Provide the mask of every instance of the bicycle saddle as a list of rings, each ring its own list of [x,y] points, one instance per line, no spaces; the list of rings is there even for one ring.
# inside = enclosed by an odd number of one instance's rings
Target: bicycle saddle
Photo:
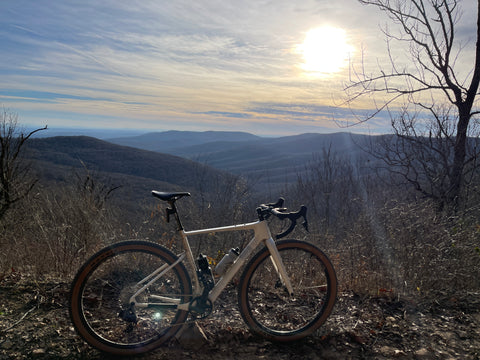
[[[190,196],[190,192],[162,192],[153,190],[152,193],[153,196],[165,201],[175,201],[185,196]]]

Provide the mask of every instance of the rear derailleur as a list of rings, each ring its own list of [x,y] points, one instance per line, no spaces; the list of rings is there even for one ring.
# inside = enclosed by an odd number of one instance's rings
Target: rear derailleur
[[[129,308],[123,309],[121,310],[118,315],[121,319],[127,322],[127,326],[125,330],[126,334],[127,333],[131,332],[134,328],[135,324],[137,324],[137,318],[135,308],[135,303],[133,302],[127,307]]]

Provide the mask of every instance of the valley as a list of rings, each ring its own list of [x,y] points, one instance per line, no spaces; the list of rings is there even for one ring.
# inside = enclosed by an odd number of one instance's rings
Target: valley
[[[36,171],[43,181],[64,181],[72,172],[93,171],[109,179],[113,182],[136,192],[147,192],[154,188],[159,188],[165,191],[182,190],[195,192],[200,189],[209,191],[209,182],[198,183],[200,176],[211,179],[233,176],[243,178],[252,184],[254,192],[268,191],[274,193],[297,180],[298,175],[303,173],[315,156],[329,149],[334,153],[347,158],[353,163],[366,156],[360,146],[365,146],[369,140],[368,136],[345,133],[327,134],[306,134],[276,138],[267,138],[239,132],[188,132],[169,131],[158,133],[149,133],[144,135],[103,140],[85,136],[59,136],[36,138],[30,141],[27,157],[36,165]]]

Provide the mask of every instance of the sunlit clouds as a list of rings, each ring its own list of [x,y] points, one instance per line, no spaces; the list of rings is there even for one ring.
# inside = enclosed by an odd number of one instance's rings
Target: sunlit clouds
[[[0,43],[2,50],[0,61],[0,104],[18,113],[20,120],[27,125],[112,127],[152,130],[242,130],[258,134],[273,135],[339,131],[340,116],[349,115],[335,100],[342,97],[344,83],[348,78],[349,60],[358,61],[360,47],[367,48],[374,64],[385,47],[370,41],[372,34],[378,34],[378,20],[355,0],[320,1],[308,0],[297,2],[286,0],[264,2],[255,0],[233,1],[145,0],[137,3],[125,0],[85,1],[19,0],[15,1],[0,1]]]

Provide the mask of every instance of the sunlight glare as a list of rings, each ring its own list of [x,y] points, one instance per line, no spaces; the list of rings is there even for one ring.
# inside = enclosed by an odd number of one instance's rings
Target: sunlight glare
[[[300,67],[307,73],[319,75],[326,75],[335,73],[339,71],[345,66],[354,48],[348,44],[345,31],[335,27],[326,26],[309,30],[306,34],[304,42],[297,47],[299,51],[303,56],[304,62]]]

